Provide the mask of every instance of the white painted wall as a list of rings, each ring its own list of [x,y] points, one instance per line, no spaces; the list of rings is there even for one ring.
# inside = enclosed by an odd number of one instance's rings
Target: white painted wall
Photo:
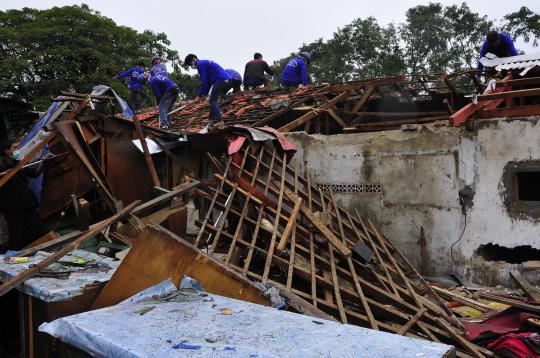
[[[507,119],[479,121],[474,131],[450,127],[445,124],[420,125],[404,130],[325,136],[309,136],[304,133],[291,133],[286,136],[299,148],[294,160],[306,165],[315,182],[331,184],[382,184],[382,193],[335,193],[339,202],[351,210],[355,208],[375,221],[384,234],[396,243],[407,257],[418,266],[420,261],[418,239],[423,226],[427,240],[429,274],[455,273],[466,280],[489,285],[501,284],[512,285],[507,269],[517,268],[534,283],[540,282],[540,276],[517,265],[498,262],[487,262],[475,256],[475,250],[482,244],[492,243],[508,247],[524,245],[540,248],[540,222],[533,218],[513,218],[505,208],[501,191],[503,170],[508,161],[540,160],[540,118]],[[468,185],[475,191],[473,203],[464,217],[458,191]],[[450,252],[453,243],[453,260]],[[463,237],[458,240],[464,228]]]

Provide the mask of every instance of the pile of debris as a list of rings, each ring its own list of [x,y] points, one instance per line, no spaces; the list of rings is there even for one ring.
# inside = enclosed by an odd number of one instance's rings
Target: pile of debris
[[[311,316],[455,346],[459,357],[484,357],[493,355],[491,344],[499,337],[537,323],[540,297],[522,278],[516,278],[530,300],[498,295],[469,287],[458,289],[426,280],[378,228],[377,220],[342,208],[331,191],[324,191],[311,182],[310,173],[293,160],[294,148],[281,133],[300,128],[309,133],[335,133],[391,128],[407,123],[463,117],[462,113],[472,114],[485,107],[465,104],[463,96],[446,76],[442,81],[448,86],[445,91],[432,87],[421,76],[416,79],[423,89],[408,84],[404,76],[307,87],[292,92],[268,91],[241,94],[226,101],[223,106],[227,128],[217,133],[201,133],[206,124],[207,104],[193,101],[184,103],[172,111],[172,128],[165,132],[158,128],[155,110],[142,111],[133,119],[111,114],[109,104],[118,97],[104,90],[88,95],[72,94],[60,97],[33,130],[35,137],[25,149],[23,159],[0,179],[0,187],[26,164],[43,158],[43,151],[49,151],[55,158],[45,175],[42,217],[52,216],[72,205],[78,229],[64,236],[48,235],[14,256],[24,258],[43,250],[53,251],[33,266],[12,276],[0,286],[0,296],[31,278],[43,274],[51,265],[89,240],[96,237],[122,248],[122,262],[92,303],[94,309],[112,306],[169,278],[177,287],[184,276],[194,277],[210,293],[259,304],[280,307]],[[429,97],[422,112],[376,112],[382,102],[405,103],[423,95]],[[514,325],[503,325],[500,320],[513,321]],[[481,333],[496,332],[490,339]],[[437,109],[427,111],[436,101]]]

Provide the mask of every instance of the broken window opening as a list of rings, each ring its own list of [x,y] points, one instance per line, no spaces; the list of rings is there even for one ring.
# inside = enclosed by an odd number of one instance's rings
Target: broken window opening
[[[529,171],[525,172],[515,172],[515,199],[521,201],[527,201],[540,202],[540,172],[536,171]]]
[[[483,257],[487,261],[503,261],[512,264],[518,264],[526,261],[535,260],[540,260],[540,250],[533,248],[529,245],[518,246],[511,248],[489,243],[490,244],[482,245],[477,249],[476,254]]]

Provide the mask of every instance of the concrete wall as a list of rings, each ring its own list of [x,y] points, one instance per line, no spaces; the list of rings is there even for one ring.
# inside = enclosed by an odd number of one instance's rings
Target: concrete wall
[[[508,276],[508,269],[518,269],[533,283],[540,282],[540,275],[535,275],[536,271],[523,269],[522,265],[485,260],[475,253],[480,245],[491,243],[510,248],[521,245],[527,245],[540,249],[540,225],[536,218],[510,213],[505,204],[507,192],[503,178],[505,167],[509,162],[528,162],[540,159],[540,118],[523,118],[510,120],[491,120],[479,122],[473,131],[450,127],[445,124],[415,125],[393,131],[325,136],[291,133],[286,136],[299,148],[295,159],[308,168],[315,183],[340,185],[345,183],[350,191],[363,188],[364,192],[335,192],[339,202],[350,210],[355,208],[375,221],[384,234],[396,243],[407,257],[420,267],[420,249],[418,242],[422,226],[427,240],[427,274],[455,273],[463,279],[486,285],[504,284],[512,287],[513,283]],[[371,190],[380,185],[380,192]]]

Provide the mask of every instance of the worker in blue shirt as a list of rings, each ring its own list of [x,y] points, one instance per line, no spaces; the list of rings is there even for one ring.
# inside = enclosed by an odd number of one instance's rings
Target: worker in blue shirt
[[[168,77],[168,72],[165,64],[163,63],[162,62],[160,57],[158,56],[153,56],[151,60],[151,64],[152,66],[150,70],[151,77],[152,76],[156,76],[159,74],[163,75],[167,77]]]
[[[209,60],[199,60],[195,54],[188,54],[184,61],[184,66],[188,66],[198,71],[201,81],[201,85],[198,92],[198,98],[205,98],[210,91],[209,101],[210,105],[209,127],[213,127],[218,122],[223,125],[223,119],[219,105],[219,97],[223,92],[223,90],[228,84],[232,77],[218,64]]]
[[[233,93],[237,93],[240,92],[242,83],[242,77],[239,72],[233,69],[226,69],[225,71],[228,73],[231,78],[227,85],[225,85],[222,93],[224,97],[229,91],[231,90],[229,89],[233,89]]]
[[[292,87],[305,86],[308,84],[307,70],[307,66],[311,61],[311,55],[307,52],[301,52],[298,57],[291,59],[285,67],[282,74],[281,79],[281,83],[288,89]]]
[[[519,54],[514,45],[514,43],[510,36],[504,33],[500,33],[496,31],[492,31],[488,33],[480,51],[480,58],[484,57],[487,53],[491,53],[495,55],[500,58],[514,56],[519,55]],[[483,65],[478,60],[478,74],[483,69]]]
[[[132,68],[113,77],[113,79],[119,79],[127,77],[131,94],[130,105],[131,109],[135,112],[138,107],[137,104],[137,97],[140,96],[142,100],[139,108],[144,107],[147,101],[146,95],[143,89],[143,85],[138,79],[144,72],[144,62],[139,62],[136,67]]]
[[[150,73],[145,73],[144,77],[148,82],[156,98],[158,105],[160,124],[160,128],[164,129],[168,129],[170,125],[170,121],[168,115],[179,93],[178,85],[162,73],[152,77]]]

